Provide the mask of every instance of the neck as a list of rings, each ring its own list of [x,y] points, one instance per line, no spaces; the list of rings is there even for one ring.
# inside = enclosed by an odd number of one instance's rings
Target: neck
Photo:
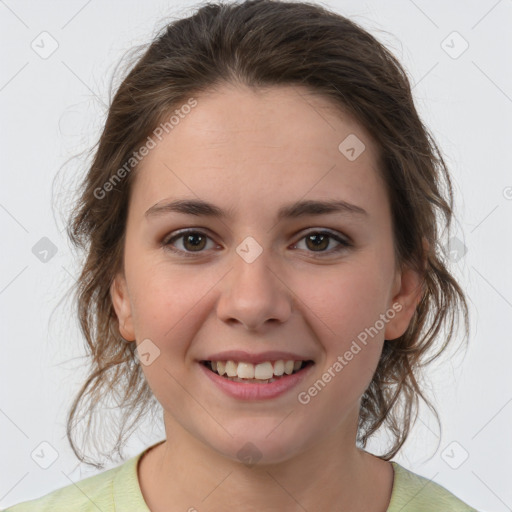
[[[371,510],[378,512],[386,512],[390,500],[393,481],[393,470],[391,464],[357,448],[355,444],[355,438],[340,436],[339,432],[283,462],[263,465],[257,464],[250,466],[226,457],[206,446],[180,427],[166,422],[167,440],[150,450],[139,463],[139,480],[143,496],[152,512],[182,510],[194,512],[207,509],[212,511],[237,510],[255,511],[264,510],[277,510],[288,512],[300,510],[328,512],[332,510],[357,512]]]

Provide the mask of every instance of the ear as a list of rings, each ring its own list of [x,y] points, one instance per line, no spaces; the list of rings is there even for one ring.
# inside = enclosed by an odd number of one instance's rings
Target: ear
[[[393,309],[396,313],[394,317],[386,324],[385,335],[385,340],[393,340],[398,338],[404,334],[407,329],[419,303],[422,298],[424,289],[422,283],[423,279],[423,275],[409,266],[404,266],[401,270],[396,273],[392,294],[393,298],[389,307]],[[423,244],[424,249],[423,270],[426,269],[427,258],[429,245],[425,238]]]
[[[123,274],[119,272],[114,279],[110,287],[110,292],[112,301],[119,323],[119,331],[124,339],[127,341],[135,341],[136,337],[134,332],[132,316],[132,309],[126,284],[126,280]]]

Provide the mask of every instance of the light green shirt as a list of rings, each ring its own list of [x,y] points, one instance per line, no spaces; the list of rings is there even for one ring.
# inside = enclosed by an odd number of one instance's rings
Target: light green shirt
[[[52,492],[42,497],[15,505],[2,512],[99,512],[151,512],[144,500],[139,484],[137,472],[137,464],[142,455],[152,447],[151,445],[142,452],[118,466]],[[394,479],[391,498],[387,512],[478,512],[457,498],[443,487],[406,469],[392,460]]]

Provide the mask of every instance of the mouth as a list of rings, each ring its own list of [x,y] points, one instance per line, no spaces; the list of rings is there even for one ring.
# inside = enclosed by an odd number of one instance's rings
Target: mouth
[[[229,361],[212,361],[204,360],[199,362],[213,373],[229,381],[250,384],[269,384],[295,374],[302,372],[315,363],[311,360],[287,360],[267,361],[255,364],[249,362],[228,360]]]

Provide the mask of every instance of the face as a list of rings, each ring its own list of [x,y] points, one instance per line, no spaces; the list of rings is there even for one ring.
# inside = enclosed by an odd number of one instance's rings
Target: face
[[[377,147],[367,132],[351,117],[334,110],[329,101],[298,87],[276,87],[263,91],[227,86],[196,97],[197,104],[149,153],[139,166],[130,201],[126,231],[124,273],[117,276],[110,290],[123,338],[136,341],[143,358],[142,368],[151,388],[163,408],[167,434],[237,461],[246,450],[269,464],[297,457],[331,439],[354,445],[360,400],[377,366],[384,340],[397,338],[406,330],[420,296],[418,276],[410,270],[396,271],[389,200],[377,166]],[[236,383],[212,373],[201,361],[232,360],[236,363],[270,361],[276,374],[276,360],[311,361],[295,374],[264,384]],[[176,200],[211,202],[213,209],[164,207]],[[348,208],[290,208],[303,201],[351,204]],[[238,350],[239,354],[219,354]]]

